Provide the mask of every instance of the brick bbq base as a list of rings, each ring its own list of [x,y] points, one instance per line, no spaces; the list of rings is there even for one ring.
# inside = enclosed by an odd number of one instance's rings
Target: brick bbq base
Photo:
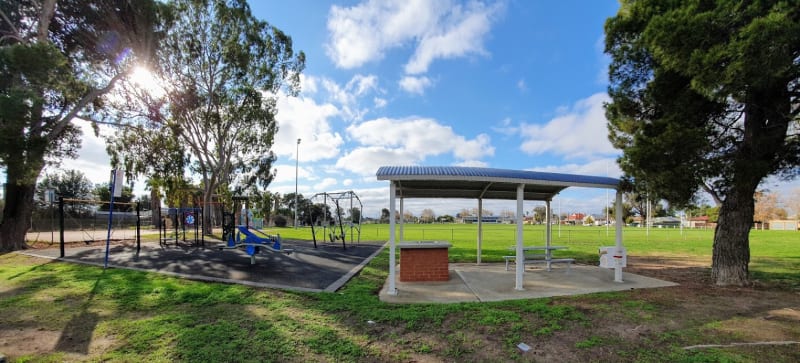
[[[401,247],[400,256],[400,281],[404,282],[425,281],[449,281],[449,273],[448,250],[451,244],[442,244],[441,247],[426,246],[421,248],[414,248],[414,245],[404,243]],[[421,247],[425,243],[419,243]]]

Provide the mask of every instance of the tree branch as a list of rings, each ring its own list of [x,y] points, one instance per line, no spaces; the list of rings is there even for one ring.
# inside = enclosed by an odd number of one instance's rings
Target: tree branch
[[[4,12],[0,8],[0,16],[2,16],[3,20],[8,24],[12,31],[12,34],[6,35],[0,38],[0,41],[8,37],[8,38],[12,38],[16,39],[21,42],[23,42],[23,40],[18,30]]]
[[[117,81],[125,76],[127,72],[120,72],[112,78],[106,86],[98,89],[94,89],[86,95],[73,107],[71,111],[58,121],[51,132],[48,135],[48,141],[53,141],[59,136],[64,129],[79,112],[98,97],[106,93],[112,89]]]
[[[39,25],[38,29],[37,36],[38,41],[43,42],[48,41],[48,33],[49,25],[55,13],[56,0],[44,0],[39,18]]]
[[[701,182],[701,188],[711,196],[717,206],[719,206],[723,203],[720,197],[707,183],[703,182],[702,184]]]

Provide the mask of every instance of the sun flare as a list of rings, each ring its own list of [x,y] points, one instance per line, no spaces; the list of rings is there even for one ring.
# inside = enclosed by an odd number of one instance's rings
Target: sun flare
[[[133,70],[130,76],[131,82],[154,97],[162,97],[166,92],[166,91],[159,81],[149,69],[141,66],[136,66]]]

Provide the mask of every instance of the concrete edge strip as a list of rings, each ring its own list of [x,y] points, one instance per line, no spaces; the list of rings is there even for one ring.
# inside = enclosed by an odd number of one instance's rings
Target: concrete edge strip
[[[467,281],[461,271],[457,269],[453,269],[459,277],[462,281],[462,282],[473,295],[474,295],[478,302],[484,302],[484,301],[474,289],[467,282]]]
[[[340,288],[346,283],[375,257],[386,248],[389,243],[387,242],[365,259],[359,264],[355,266],[346,274],[335,281],[322,291],[327,292],[335,292]]]
[[[325,291],[326,290],[290,286],[284,285],[272,284],[230,279],[178,273],[168,271],[152,270],[143,268],[123,266],[109,264],[109,267],[150,273],[154,273],[193,280],[243,285],[255,287],[278,289],[291,291],[316,293]],[[66,262],[82,264],[101,267],[105,266],[101,263],[87,261],[83,261],[75,259],[46,256],[28,252],[18,252],[17,253],[29,256],[54,260]]]

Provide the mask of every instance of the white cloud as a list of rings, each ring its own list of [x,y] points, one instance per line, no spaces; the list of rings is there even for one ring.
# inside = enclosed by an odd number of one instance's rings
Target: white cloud
[[[363,175],[374,175],[380,165],[414,165],[421,161],[421,155],[415,155],[407,150],[397,149],[390,149],[377,146],[370,146],[356,149],[346,154],[337,161],[336,166],[338,168],[345,169],[351,172]]]
[[[312,170],[301,165],[295,166],[297,165],[282,164],[278,164],[273,166],[276,171],[276,175],[273,181],[274,184],[286,183],[286,186],[290,184],[294,187],[296,173],[298,181],[313,181],[318,180]]]
[[[109,183],[111,166],[110,161],[110,157],[106,151],[106,143],[103,137],[112,134],[117,131],[109,126],[99,125],[100,136],[95,136],[90,122],[76,119],[73,123],[80,128],[82,132],[81,143],[77,159],[63,159],[58,166],[47,166],[43,171],[42,175],[61,173],[67,170],[76,170],[81,172],[93,183]]]
[[[314,189],[316,190],[320,190],[322,191],[327,190],[331,187],[337,185],[337,180],[333,178],[324,178],[321,182],[314,185]]]
[[[69,170],[77,170],[81,172],[94,184],[109,182],[111,169],[110,158],[106,151],[106,143],[103,137],[110,135],[116,132],[114,128],[103,125],[99,126],[100,133],[99,137],[95,135],[90,123],[86,121],[75,120],[75,124],[80,127],[83,133],[81,140],[81,147],[78,151],[78,159],[63,159],[58,166],[48,166],[43,171],[42,176],[47,173],[59,173]],[[134,195],[140,196],[145,194],[144,185],[144,178],[140,175],[134,185]],[[124,184],[130,184],[127,179]]]
[[[327,100],[338,105],[341,117],[348,121],[360,121],[370,109],[360,106],[359,100],[372,92],[382,92],[378,86],[378,78],[374,75],[364,75],[358,74],[352,77],[343,87],[331,79],[324,77],[318,80],[322,87],[327,93]]]
[[[345,88],[349,90],[353,90],[356,96],[360,96],[364,94],[368,91],[373,90],[377,88],[377,77],[374,75],[366,75],[357,74],[349,81]]]
[[[330,34],[326,49],[326,53],[338,67],[347,69],[358,67],[368,62],[382,59],[387,50],[406,46],[410,43],[415,46],[415,52],[404,69],[408,74],[418,74],[426,72],[429,66],[434,60],[452,58],[475,54],[484,54],[483,41],[490,28],[491,23],[504,6],[500,5],[486,5],[482,2],[472,1],[465,5],[450,1],[406,0],[369,0],[351,7],[332,6],[329,13],[327,26]]]
[[[399,82],[400,87],[407,92],[420,95],[424,94],[425,89],[432,85],[431,81],[428,77],[424,77],[404,76]]]
[[[375,109],[376,108],[381,108],[385,107],[388,103],[388,102],[386,99],[378,97],[374,97],[373,101]]]
[[[345,186],[351,186],[353,184],[353,180],[351,179],[346,179],[342,181],[342,185]]]
[[[415,53],[405,67],[406,74],[419,74],[427,72],[429,66],[436,58],[447,59],[473,54],[484,55],[488,53],[483,49],[483,38],[489,32],[492,19],[502,6],[498,5],[487,6],[479,2],[469,2],[466,7],[454,5],[438,25],[433,32],[422,34],[421,39]]]
[[[454,164],[454,166],[471,167],[487,167],[490,165],[486,162],[477,160],[469,160],[460,162]]]
[[[348,153],[337,162],[336,166],[362,175],[373,174],[380,165],[411,165],[419,163],[429,156],[452,154],[457,163],[463,162],[478,163],[480,158],[493,155],[495,150],[486,134],[477,135],[474,139],[468,139],[461,135],[456,134],[450,126],[443,125],[432,119],[420,118],[397,119],[381,118],[348,127],[347,132],[354,140],[358,140],[364,147],[358,148]]]
[[[301,86],[301,93],[307,95],[312,95],[318,92],[318,79],[312,76],[308,76],[304,74],[300,74]]]
[[[558,173],[599,176],[608,176],[614,178],[618,178],[623,174],[617,163],[615,158],[604,158],[602,159],[597,159],[584,164],[570,163],[571,164],[554,165],[543,167],[530,168],[529,170]]]
[[[492,126],[491,129],[495,132],[508,136],[518,135],[520,128],[517,126],[513,126],[511,118],[507,117],[500,121],[500,126]]]
[[[292,160],[296,159],[298,146],[296,141],[299,137],[301,141],[299,146],[300,160],[306,162],[328,159],[338,156],[340,147],[344,142],[341,136],[331,128],[331,118],[339,114],[339,110],[333,104],[319,104],[312,99],[304,97],[288,97],[284,95],[278,98],[278,111],[276,118],[279,127],[272,149],[278,157],[285,157]]]
[[[520,133],[524,140],[520,148],[524,152],[531,155],[536,155],[549,152],[560,155],[568,159],[575,158],[588,158],[593,159],[613,155],[617,153],[607,138],[607,122],[603,105],[609,99],[606,93],[598,93],[579,101],[570,109],[566,109],[565,113],[554,118],[544,125],[526,124],[520,125]]]

